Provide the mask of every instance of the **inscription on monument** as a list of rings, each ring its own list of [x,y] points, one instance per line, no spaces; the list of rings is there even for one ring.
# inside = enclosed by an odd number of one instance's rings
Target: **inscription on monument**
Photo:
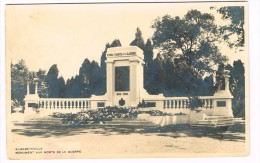
[[[117,53],[111,54],[107,54],[108,57],[112,57],[112,56],[116,57],[121,56],[132,56],[136,55],[136,52],[128,52],[124,53]]]

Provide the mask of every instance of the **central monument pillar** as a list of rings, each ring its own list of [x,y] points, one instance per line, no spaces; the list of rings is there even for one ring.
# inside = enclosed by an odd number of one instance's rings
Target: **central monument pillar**
[[[141,98],[142,92],[144,92],[143,83],[143,70],[144,60],[143,51],[139,48],[135,46],[130,46],[128,47],[120,47],[108,48],[107,51],[106,69],[107,81],[106,86],[107,84],[107,93],[106,91],[107,99],[107,103],[106,101],[107,106],[133,106],[133,107],[137,106],[142,99]]]

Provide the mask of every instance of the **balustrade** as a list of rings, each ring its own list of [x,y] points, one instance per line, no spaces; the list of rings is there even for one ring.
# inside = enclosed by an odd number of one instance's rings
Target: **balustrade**
[[[40,99],[40,101],[38,103],[39,108],[46,109],[89,109],[90,107],[90,101],[85,99],[55,99],[51,99],[45,98],[47,99]]]
[[[90,109],[91,105],[91,101],[89,99],[79,98],[72,99],[60,98],[41,98],[39,102],[38,103],[39,108],[46,109],[60,110],[63,109]],[[163,108],[166,109],[190,109],[189,105],[190,101],[191,100],[187,97],[165,97],[167,98],[160,100],[163,101]],[[202,101],[202,108],[208,109],[212,109],[213,107],[213,100],[217,99],[210,96],[203,96],[198,98]]]
[[[172,98],[167,98],[163,100],[164,102],[164,109],[189,109],[189,105],[190,101],[188,97],[174,97]],[[213,99],[212,99],[209,97],[200,97],[199,99],[201,100],[202,104],[202,108],[208,109],[212,109],[213,107]]]

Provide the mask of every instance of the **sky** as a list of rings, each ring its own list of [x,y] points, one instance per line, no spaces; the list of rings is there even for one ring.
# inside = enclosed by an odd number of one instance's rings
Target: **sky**
[[[65,4],[19,5],[8,5],[6,8],[6,57],[14,63],[21,59],[24,59],[29,70],[36,71],[40,68],[48,71],[52,64],[57,64],[59,71],[59,75],[67,79],[78,74],[79,69],[85,58],[99,62],[102,52],[105,48],[106,43],[110,43],[115,39],[119,39],[123,46],[128,46],[135,37],[136,28],[139,27],[141,29],[144,40],[152,37],[154,31],[151,27],[155,19],[168,14],[172,16],[178,16],[182,17],[188,10],[195,9],[204,12],[211,12],[215,16],[217,24],[223,25],[229,22],[222,21],[219,14],[214,11],[209,9],[212,6],[217,6],[221,3],[216,4],[212,2],[210,3],[175,3],[157,3],[105,4]],[[227,54],[230,59],[230,63],[238,59],[247,57],[244,52],[236,52],[224,46],[219,46],[223,54]],[[224,5],[222,3],[219,7]]]

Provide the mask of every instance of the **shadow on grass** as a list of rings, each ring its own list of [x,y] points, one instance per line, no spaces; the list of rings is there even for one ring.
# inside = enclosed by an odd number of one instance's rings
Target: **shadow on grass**
[[[141,134],[145,136],[158,136],[175,138],[184,137],[208,138],[217,139],[221,141],[230,141],[241,142],[245,141],[244,132],[243,130],[231,130],[229,131],[227,127],[215,128],[208,128],[198,127],[194,128],[187,125],[179,125],[162,127],[156,126],[124,125],[95,125],[73,126],[57,126],[36,124],[34,125],[19,125],[19,127],[15,127],[11,131],[17,134],[26,136],[31,137],[39,137],[43,138],[54,137],[61,137],[77,135],[84,134],[97,134],[105,136],[118,135]]]

